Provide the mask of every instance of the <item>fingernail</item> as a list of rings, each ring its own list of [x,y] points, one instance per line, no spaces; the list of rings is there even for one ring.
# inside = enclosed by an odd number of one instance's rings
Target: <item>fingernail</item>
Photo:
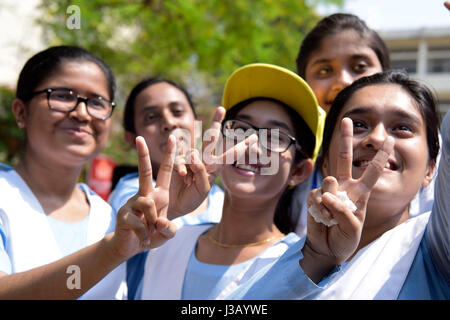
[[[249,138],[249,140],[248,140],[250,144],[253,144],[257,142],[258,140],[258,136],[256,134],[252,134]]]
[[[192,152],[191,156],[191,160],[194,164],[195,162],[195,164],[200,162],[198,155],[194,152]]]

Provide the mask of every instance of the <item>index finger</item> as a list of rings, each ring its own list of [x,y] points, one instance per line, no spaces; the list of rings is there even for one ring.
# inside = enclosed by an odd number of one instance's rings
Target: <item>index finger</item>
[[[242,141],[238,143],[220,155],[216,157],[216,162],[223,164],[232,164],[237,160],[238,160],[243,156],[245,155],[247,149],[248,149],[258,142],[259,138],[256,134],[251,134],[251,135]]]
[[[393,137],[387,137],[382,146],[378,151],[373,159],[368,166],[359,180],[359,193],[361,194],[371,190],[383,172],[387,161],[388,161],[389,157],[393,150],[394,142],[395,142]]]
[[[217,107],[213,117],[213,121],[210,127],[212,129],[220,131],[221,129],[221,124],[225,116],[226,111],[225,110],[223,107]]]
[[[165,189],[169,189],[170,185],[171,177],[173,169],[175,156],[175,149],[176,139],[174,135],[169,135],[168,141],[165,153],[164,155],[158,172],[156,184],[157,187],[161,187]]]
[[[352,178],[352,172],[353,150],[353,121],[349,118],[343,118],[341,123],[340,134],[340,142],[338,158],[337,163],[337,177],[338,181],[343,181],[348,180]]]
[[[225,116],[225,109],[222,107],[218,107],[215,112],[214,116],[213,117],[213,121],[209,129],[208,130],[211,134],[212,135],[210,140],[204,143],[203,144],[202,148],[202,152],[204,152],[206,147],[212,143],[217,144],[219,140],[218,137],[220,136],[221,132],[221,128],[222,122]],[[214,148],[210,148],[210,150],[215,150],[215,146]]]
[[[137,136],[135,142],[136,140],[136,146],[138,154],[138,171],[139,187],[138,194],[143,196],[147,195],[153,191],[153,178],[152,169],[149,151],[146,142],[144,138],[140,136]]]

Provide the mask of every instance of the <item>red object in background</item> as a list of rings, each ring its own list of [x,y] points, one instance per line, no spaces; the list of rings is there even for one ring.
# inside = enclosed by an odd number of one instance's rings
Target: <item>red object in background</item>
[[[114,169],[116,165],[115,161],[111,158],[105,155],[100,155],[91,160],[88,172],[87,183],[89,187],[93,190],[101,197],[102,197],[106,202],[111,191],[112,181]]]

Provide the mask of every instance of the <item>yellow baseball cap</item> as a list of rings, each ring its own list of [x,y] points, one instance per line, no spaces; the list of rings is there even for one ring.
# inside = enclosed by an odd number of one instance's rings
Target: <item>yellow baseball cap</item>
[[[319,152],[322,142],[326,113],[318,104],[317,100],[312,90],[309,86],[300,76],[289,70],[275,65],[258,63],[243,66],[235,71],[228,79],[224,90],[222,102],[223,107],[228,110],[238,103],[251,98],[262,97],[275,99],[284,103],[289,106],[302,117],[311,130],[315,137],[315,145],[312,160],[315,161]]]

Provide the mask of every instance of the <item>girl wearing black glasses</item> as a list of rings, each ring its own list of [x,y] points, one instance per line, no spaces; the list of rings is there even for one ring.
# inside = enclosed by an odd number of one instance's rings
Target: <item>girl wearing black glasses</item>
[[[78,298],[111,299],[124,297],[126,292],[124,261],[142,250],[156,246],[173,236],[176,229],[165,217],[158,198],[151,200],[148,196],[150,183],[143,176],[138,194],[119,210],[116,218],[110,206],[84,184],[77,183],[83,166],[103,149],[107,141],[114,104],[115,83],[112,71],[103,61],[84,49],[68,46],[61,46],[47,49],[35,55],[27,61],[19,76],[16,98],[12,107],[18,126],[27,133],[22,156],[15,168],[0,164],[0,263],[0,299],[63,299]],[[137,140],[141,171],[151,169],[145,144]],[[161,172],[161,178],[155,189],[157,193],[169,185],[171,172]],[[169,140],[167,155],[173,150],[174,142]],[[171,167],[171,157],[166,157],[165,165]],[[150,229],[159,231],[151,233]]]

